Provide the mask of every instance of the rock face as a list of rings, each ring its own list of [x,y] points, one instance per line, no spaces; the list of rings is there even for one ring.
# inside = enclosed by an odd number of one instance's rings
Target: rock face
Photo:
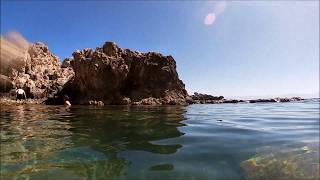
[[[12,69],[10,74],[7,78],[11,80],[11,85],[12,91],[14,91],[14,88],[23,88],[26,92],[27,98],[36,99],[44,99],[50,97],[52,97],[61,90],[63,86],[74,74],[72,68],[61,68],[61,66],[59,58],[51,53],[46,45],[42,43],[36,43],[30,45],[26,53],[24,60],[25,64],[19,69]]]
[[[132,104],[137,105],[141,104],[148,105],[157,105],[164,104],[181,105],[186,104],[187,92],[184,84],[179,78],[176,69],[176,63],[172,56],[164,56],[158,53],[153,52],[143,53],[119,48],[114,42],[106,42],[101,49],[99,46],[95,51],[91,49],[78,50],[73,53],[73,59],[68,59],[63,62],[64,67],[70,66],[74,69],[75,75],[73,79],[67,83],[60,94],[67,94],[70,98],[72,102],[79,104],[88,104],[93,101],[100,101],[106,104]]]

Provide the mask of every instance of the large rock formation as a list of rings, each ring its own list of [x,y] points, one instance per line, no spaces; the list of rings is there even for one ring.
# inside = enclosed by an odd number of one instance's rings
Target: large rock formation
[[[101,101],[105,104],[143,104],[147,105],[174,104],[181,105],[186,104],[187,92],[183,83],[179,78],[176,69],[176,63],[172,56],[164,56],[158,53],[153,52],[143,53],[119,48],[114,42],[106,42],[101,48],[99,47],[94,51],[91,49],[78,50],[73,53],[73,58],[66,59],[63,63],[63,67],[67,67],[71,66],[74,70],[75,74],[74,78],[66,84],[60,95],[68,94],[73,102],[79,104],[90,104],[93,102]]]
[[[18,57],[22,60],[18,61],[24,64],[18,68],[10,68],[10,73],[6,72],[8,74],[2,75],[2,81],[6,81],[6,88],[0,91],[5,92],[9,90],[14,91],[15,88],[23,88],[26,92],[27,98],[36,99],[44,99],[52,97],[60,91],[65,83],[74,75],[72,68],[61,68],[61,64],[59,58],[51,53],[48,49],[48,47],[42,43],[37,43],[29,45],[25,52],[23,57]],[[11,85],[9,83],[11,80]]]

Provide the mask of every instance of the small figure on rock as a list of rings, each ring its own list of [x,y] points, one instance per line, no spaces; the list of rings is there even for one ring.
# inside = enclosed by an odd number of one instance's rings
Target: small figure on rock
[[[71,103],[70,103],[68,95],[64,95],[63,99],[64,103],[64,106],[71,106]]]
[[[19,100],[26,99],[26,95],[25,91],[21,88],[20,88],[16,90],[16,99]]]

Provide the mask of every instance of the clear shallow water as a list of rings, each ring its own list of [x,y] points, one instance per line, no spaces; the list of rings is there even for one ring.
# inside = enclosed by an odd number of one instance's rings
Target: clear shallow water
[[[267,177],[298,177],[290,174],[274,172],[274,169],[260,170],[281,161],[288,165],[277,165],[275,169],[287,168],[296,173],[301,164],[304,168],[301,176],[313,178],[312,173],[319,173],[319,100],[315,99],[301,102],[254,104],[223,104],[179,106],[145,107],[108,106],[104,107],[76,106],[67,109],[62,106],[1,106],[1,179],[21,178],[42,179],[165,179],[234,179],[257,178],[251,174],[261,171]]]

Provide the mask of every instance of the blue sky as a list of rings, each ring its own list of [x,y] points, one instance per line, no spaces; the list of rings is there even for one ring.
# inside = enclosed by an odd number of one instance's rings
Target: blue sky
[[[157,51],[167,55],[172,55],[177,62],[177,69],[180,77],[184,82],[189,93],[196,91],[229,97],[294,95],[315,94],[319,93],[319,1],[233,1],[204,1],[200,2],[190,1],[186,2],[178,1],[171,2],[167,1],[106,2],[102,1],[30,1],[1,1],[1,34],[14,30],[20,32],[29,42],[42,41],[48,44],[50,50],[62,60],[70,55],[77,49],[100,47],[105,41],[114,41],[121,47],[141,51]]]

